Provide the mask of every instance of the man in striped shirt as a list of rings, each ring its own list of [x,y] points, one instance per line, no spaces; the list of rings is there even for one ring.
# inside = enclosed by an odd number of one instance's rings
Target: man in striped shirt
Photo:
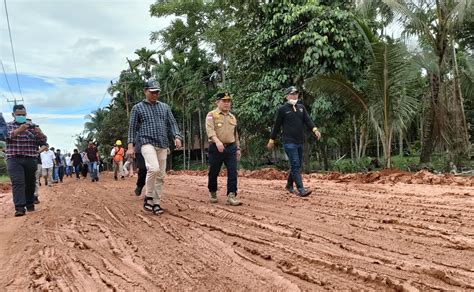
[[[6,155],[7,161],[7,169],[11,180],[12,186],[13,199],[15,207],[15,216],[23,216],[25,213],[25,208],[29,211],[34,211],[34,197],[36,178],[38,147],[46,142],[46,137],[38,126],[26,121],[26,108],[22,105],[14,105],[13,112],[14,121],[7,123]]]
[[[128,148],[127,153],[130,157],[135,158],[134,144],[141,143],[141,151],[144,158],[147,170],[146,181],[146,192],[144,200],[144,209],[155,214],[162,214],[163,210],[160,205],[160,200],[162,191],[163,181],[166,174],[166,162],[168,150],[170,143],[168,136],[171,135],[174,139],[174,143],[177,150],[181,149],[182,145],[182,138],[176,121],[171,111],[170,106],[157,100],[160,94],[160,86],[158,82],[154,80],[150,80],[144,83],[144,91],[146,99],[135,105],[131,110],[128,134]]]

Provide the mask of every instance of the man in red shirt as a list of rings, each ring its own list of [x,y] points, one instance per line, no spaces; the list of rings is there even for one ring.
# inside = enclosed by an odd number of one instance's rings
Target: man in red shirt
[[[99,181],[98,172],[99,154],[98,150],[93,141],[89,141],[88,147],[87,147],[85,151],[88,161],[88,170],[90,174],[92,182]]]

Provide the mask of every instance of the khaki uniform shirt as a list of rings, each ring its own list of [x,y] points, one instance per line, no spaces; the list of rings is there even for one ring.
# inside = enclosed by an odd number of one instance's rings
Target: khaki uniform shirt
[[[230,113],[223,113],[217,108],[207,114],[206,119],[206,132],[210,143],[213,143],[212,137],[217,136],[218,139],[224,144],[236,143],[237,147],[240,147],[239,137],[237,131],[237,120],[235,116],[229,112]]]

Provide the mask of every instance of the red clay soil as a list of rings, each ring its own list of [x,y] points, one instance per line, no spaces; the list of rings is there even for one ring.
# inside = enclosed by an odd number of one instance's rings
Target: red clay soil
[[[213,205],[208,202],[206,171],[196,175],[177,173],[167,176],[162,205],[167,211],[158,217],[142,211],[142,197],[133,196],[134,180],[114,181],[110,173],[104,174],[96,184],[86,180],[65,179],[63,184],[40,188],[40,202],[36,210],[23,217],[14,218],[11,193],[0,194],[0,291],[32,290],[97,291],[116,290],[167,291],[283,291],[360,290],[379,291],[474,290],[474,193],[471,179],[420,173],[317,174],[303,176],[305,184],[315,192],[305,199],[284,191],[285,173],[272,170],[263,170],[258,172],[242,172],[239,181],[239,198],[244,205],[236,207],[225,206],[225,178],[220,178],[219,202]],[[260,174],[266,179],[256,179]]]
[[[457,176],[450,174],[434,174],[424,170],[414,173],[393,169],[387,169],[382,171],[363,173],[354,173],[346,174],[334,172],[327,174],[313,174],[303,175],[303,178],[308,179],[312,178],[324,180],[331,180],[339,182],[366,183],[379,183],[381,184],[402,182],[408,184],[418,184],[449,185],[474,186],[474,177],[467,177]],[[286,180],[287,176],[287,172],[278,170],[273,168],[267,168],[255,171],[239,170],[239,177],[263,179],[266,180]],[[190,175],[207,176],[207,171],[187,171],[172,171],[168,174],[175,175],[185,174]],[[221,178],[227,175],[225,170],[220,173]]]
[[[5,183],[0,183],[0,193],[2,193],[9,192],[11,189],[11,183],[9,182],[3,182]]]

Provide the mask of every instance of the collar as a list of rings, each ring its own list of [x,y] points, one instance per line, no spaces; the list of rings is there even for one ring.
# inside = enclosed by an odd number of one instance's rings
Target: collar
[[[224,111],[219,110],[218,106],[215,110],[215,112],[217,112],[219,114],[228,115],[232,115],[230,112],[230,111],[226,113],[222,112]]]

